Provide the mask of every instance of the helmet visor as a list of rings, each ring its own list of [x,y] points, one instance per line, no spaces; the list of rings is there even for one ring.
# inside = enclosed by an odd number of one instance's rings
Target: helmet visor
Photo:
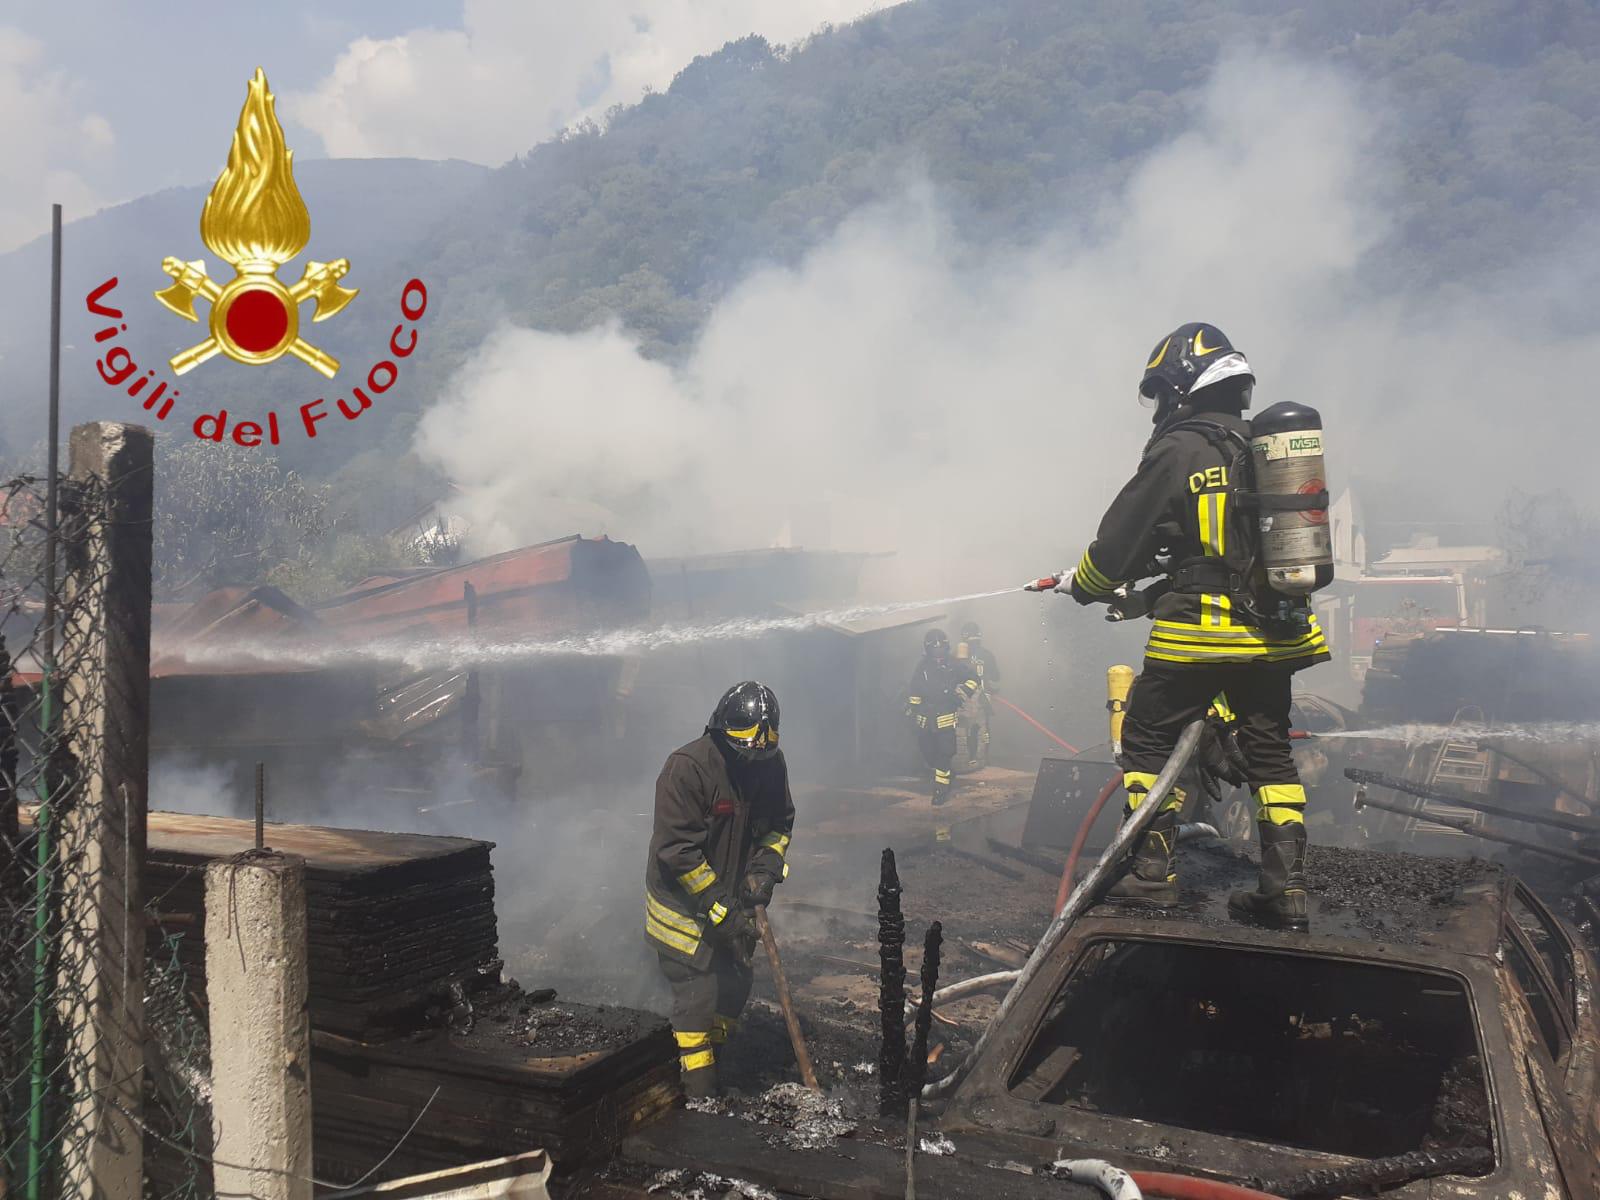
[[[734,750],[742,756],[755,759],[767,758],[777,752],[779,736],[777,728],[764,721],[745,728],[723,730],[724,735]]]

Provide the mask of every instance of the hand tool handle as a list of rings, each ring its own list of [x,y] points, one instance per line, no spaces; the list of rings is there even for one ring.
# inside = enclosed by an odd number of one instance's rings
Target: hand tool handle
[[[812,1091],[821,1092],[806,1045],[793,1009],[790,993],[774,936],[769,923],[765,906],[755,906],[754,918],[772,968],[780,1004],[803,1083]]]

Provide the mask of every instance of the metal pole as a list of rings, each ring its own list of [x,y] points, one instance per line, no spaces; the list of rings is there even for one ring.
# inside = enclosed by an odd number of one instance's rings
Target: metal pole
[[[923,1098],[936,1099],[953,1089],[968,1067],[981,1056],[991,1038],[1078,917],[1096,900],[1101,886],[1153,820],[1181,774],[1196,754],[1205,722],[1197,719],[1184,728],[1173,752],[1139,807],[1126,819],[1093,868],[1075,888],[1040,939],[970,1053],[955,1071],[923,1089]]]
[[[254,846],[257,851],[264,849],[264,796],[265,792],[264,777],[265,771],[264,762],[258,760],[255,766],[254,814]]]
[[[1467,820],[1456,820],[1441,814],[1430,814],[1420,808],[1374,800],[1366,795],[1366,784],[1359,784],[1354,804],[1357,811],[1365,807],[1370,807],[1456,830],[1472,836],[1594,868],[1600,868],[1600,859],[1570,851],[1543,846],[1537,843],[1503,834],[1488,832],[1475,827]]]
[[[1375,785],[1399,792],[1466,808],[1489,815],[1591,836],[1600,834],[1600,822],[1551,814],[1527,813],[1485,802],[1475,797],[1421,784],[1379,772],[1346,767],[1344,776],[1360,785]]]
[[[54,203],[52,210],[51,290],[47,435],[45,594],[44,599],[44,660],[42,665],[40,718],[42,763],[39,775],[35,881],[33,1013],[30,1080],[29,1134],[26,1191],[27,1200],[40,1200],[42,1183],[45,1085],[45,1043],[49,965],[48,949],[51,845],[49,780],[56,755],[52,693],[56,666],[57,574],[61,311],[62,207]]]

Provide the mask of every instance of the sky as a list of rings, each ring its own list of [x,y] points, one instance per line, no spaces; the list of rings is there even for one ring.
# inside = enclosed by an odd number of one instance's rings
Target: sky
[[[96,0],[66,4],[4,2],[0,12],[0,151],[6,186],[0,189],[0,254],[47,231],[51,203],[62,203],[66,220],[165,188],[209,182],[222,166],[247,81],[258,65],[266,70],[289,144],[300,160],[327,157],[457,158],[497,166],[569,125],[666,86],[690,59],[755,31],[778,43],[801,39],[827,22],[844,22],[883,6],[882,0],[472,0],[432,4],[419,0],[341,0],[336,5],[292,0],[271,5],[222,5],[183,0],[141,4]]]

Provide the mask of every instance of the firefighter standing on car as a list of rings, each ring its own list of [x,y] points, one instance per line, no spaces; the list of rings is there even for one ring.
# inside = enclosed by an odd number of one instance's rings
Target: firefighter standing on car
[[[1329,658],[1327,643],[1303,596],[1271,590],[1267,581],[1288,578],[1262,559],[1275,511],[1283,528],[1327,499],[1319,478],[1297,497],[1255,495],[1252,426],[1241,414],[1249,407],[1255,378],[1247,361],[1213,324],[1183,325],[1154,346],[1139,387],[1141,399],[1155,410],[1155,429],[1133,478],[1113,501],[1076,569],[1057,586],[1083,604],[1110,603],[1114,616],[1153,616],[1143,669],[1129,702],[1121,738],[1128,815],[1140,805],[1188,723],[1204,717],[1217,696],[1225,693],[1255,805],[1262,856],[1258,888],[1230,895],[1230,912],[1279,927],[1307,928],[1304,808],[1307,800],[1289,746],[1291,673]],[[1174,902],[1178,893],[1173,857],[1180,795],[1170,795],[1136,851],[1130,872],[1110,890],[1115,899],[1157,904]],[[1320,423],[1310,409],[1281,404],[1268,411],[1317,420],[1317,435],[1295,440],[1315,449],[1320,473]],[[1127,584],[1155,575],[1165,579],[1144,592],[1128,594]],[[1326,582],[1322,566],[1314,566],[1302,592]]]
[[[976,622],[968,621],[961,626],[956,655],[958,662],[964,662],[980,686],[976,695],[961,707],[958,729],[966,750],[969,769],[987,765],[991,738],[990,727],[993,711],[991,695],[997,692],[1000,672],[993,652],[983,645],[981,629]]]
[[[957,726],[962,706],[978,693],[980,685],[967,663],[951,658],[949,638],[942,630],[933,629],[924,636],[924,655],[909,684],[907,712],[915,722],[919,748],[926,763],[933,773],[932,803],[937,806],[946,802],[951,787],[953,763],[957,748]]]
[[[786,856],[795,816],[785,759],[778,747],[779,707],[772,690],[752,680],[731,687],[719,702],[702,736],[670,754],[656,783],[654,822],[646,873],[646,934],[673,992],[671,1016],[685,1090],[691,1098],[717,1094],[717,1052],[732,1033],[752,990],[752,958],[758,938],[752,910],[769,902],[776,885],[787,875]]]

